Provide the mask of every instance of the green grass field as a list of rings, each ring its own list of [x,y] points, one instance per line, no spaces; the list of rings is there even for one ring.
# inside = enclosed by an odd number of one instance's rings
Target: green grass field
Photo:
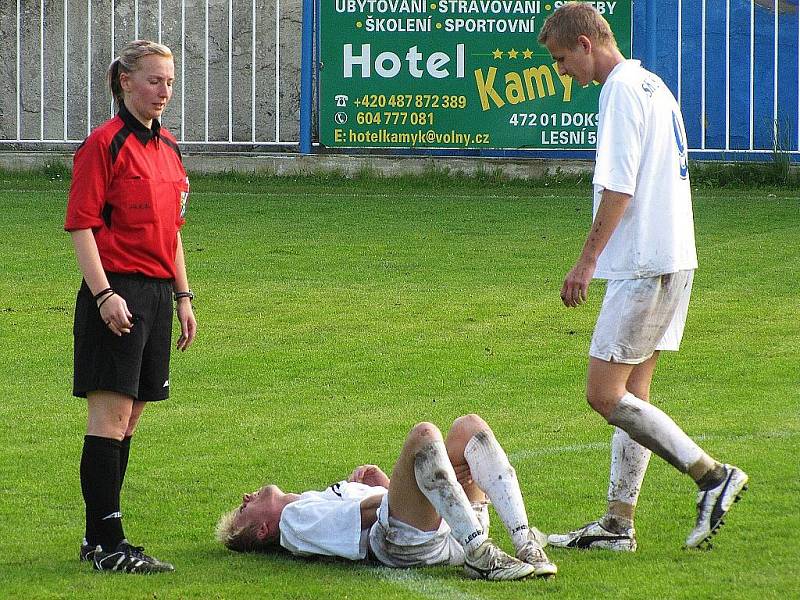
[[[76,560],[84,517],[77,469],[85,424],[85,402],[71,397],[72,313],[80,275],[62,222],[68,183],[58,177],[0,174],[0,213],[2,217],[0,307],[0,598],[329,598],[504,599],[542,596],[564,598],[785,598],[797,596],[800,477],[800,306],[797,296],[800,273],[800,195],[795,189],[699,189],[694,193],[700,264],[682,352],[662,355],[652,397],[714,456],[742,467],[751,475],[750,491],[734,509],[710,552],[686,552],[680,546],[693,525],[695,492],[692,482],[655,457],[644,485],[637,522],[640,551],[635,554],[548,552],[560,569],[557,579],[497,584],[464,580],[456,567],[398,571],[349,564],[230,553],[212,540],[218,515],[238,503],[241,494],[271,480],[293,491],[325,487],[365,461],[390,469],[408,428],[425,419],[446,427],[457,415],[477,411],[489,421],[517,467],[532,522],[547,532],[573,528],[599,515],[604,507],[611,429],[583,401],[587,348],[603,287],[595,283],[587,307],[566,310],[558,297],[561,281],[578,253],[591,218],[588,184],[554,185],[440,178],[387,180],[195,178],[184,239],[200,330],[195,346],[172,360],[172,399],[147,409],[134,441],[123,496],[126,534],[153,554],[176,564],[175,574],[150,578],[96,573]],[[502,545],[511,546],[497,518],[491,532]]]

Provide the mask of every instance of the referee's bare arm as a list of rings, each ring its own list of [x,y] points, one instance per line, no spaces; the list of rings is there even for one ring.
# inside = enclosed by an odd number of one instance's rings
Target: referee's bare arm
[[[178,350],[183,351],[189,348],[196,336],[197,332],[197,324],[190,299],[189,297],[177,299],[177,314],[181,329],[181,333],[177,342],[176,346]],[[177,244],[175,260],[175,273],[174,292],[184,292],[190,289],[186,268],[183,246],[180,231],[177,234]]]
[[[70,232],[79,266],[85,281],[93,296],[110,287],[108,280],[102,265],[94,235],[91,229],[81,229]],[[132,316],[123,297],[115,293],[102,299],[99,309],[101,318],[114,334],[119,336],[130,333],[133,324],[131,320]]]

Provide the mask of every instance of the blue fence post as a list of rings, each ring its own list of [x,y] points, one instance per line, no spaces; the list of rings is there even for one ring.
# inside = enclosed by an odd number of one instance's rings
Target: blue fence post
[[[302,11],[302,46],[301,69],[300,112],[300,140],[299,148],[301,154],[311,154],[312,149],[313,87],[313,74],[314,58],[313,54],[314,10],[314,0],[303,0]]]
[[[645,28],[646,34],[646,50],[645,57],[646,63],[645,67],[652,72],[659,72],[656,65],[658,37],[657,32],[657,0],[646,0]]]

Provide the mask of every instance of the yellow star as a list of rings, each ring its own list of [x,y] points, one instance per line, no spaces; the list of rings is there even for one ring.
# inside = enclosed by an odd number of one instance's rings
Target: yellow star
[[[514,59],[516,59],[518,55],[518,51],[512,48],[512,49],[508,51],[508,54],[509,58]]]
[[[501,50],[497,49],[492,52],[493,59],[501,59],[503,55],[503,53]]]
[[[533,53],[530,49],[526,48],[523,52],[523,57],[526,59],[531,59],[533,55]]]

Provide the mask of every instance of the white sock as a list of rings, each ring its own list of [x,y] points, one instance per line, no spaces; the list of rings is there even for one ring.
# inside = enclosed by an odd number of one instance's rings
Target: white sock
[[[610,477],[607,498],[609,502],[620,502],[634,506],[637,504],[642,484],[651,456],[651,451],[636,442],[622,429],[616,427],[612,437],[611,452]]]
[[[519,550],[528,540],[528,520],[521,492],[515,470],[509,461],[505,452],[497,441],[491,431],[480,431],[472,437],[466,445],[464,455],[469,466],[473,480],[486,494],[494,506],[496,511],[509,533],[515,548]]]
[[[472,501],[471,505],[484,532],[488,533],[490,525],[490,518],[488,509],[489,501],[485,500],[486,501]]]
[[[693,442],[671,418],[655,406],[641,400],[630,393],[626,393],[611,413],[608,422],[624,430],[630,437],[641,445],[649,449],[684,473],[688,472],[689,467],[705,456],[703,450]]]
[[[443,441],[435,441],[418,450],[414,463],[415,477],[420,490],[450,527],[454,536],[464,547],[467,552],[473,551],[489,537],[483,529],[462,486],[457,480],[452,466],[449,460]]]

